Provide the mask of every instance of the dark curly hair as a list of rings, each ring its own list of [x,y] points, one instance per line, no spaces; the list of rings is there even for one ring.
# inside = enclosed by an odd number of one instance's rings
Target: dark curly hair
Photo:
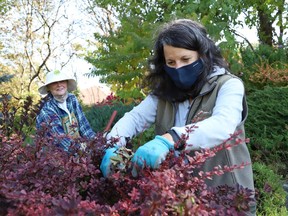
[[[228,70],[228,66],[221,54],[219,49],[215,44],[207,35],[207,31],[200,23],[187,19],[178,19],[164,25],[156,38],[154,46],[154,52],[152,58],[148,60],[149,68],[149,72],[145,78],[144,83],[152,92],[151,93],[157,96],[161,99],[176,102],[180,102],[190,98],[195,98],[199,93],[207,78],[207,76],[213,72],[213,67],[217,65]],[[190,50],[197,51],[204,64],[203,70],[196,82],[190,89],[186,90],[178,88],[164,70],[165,61],[163,47],[165,45],[169,45],[175,47],[182,48]]]

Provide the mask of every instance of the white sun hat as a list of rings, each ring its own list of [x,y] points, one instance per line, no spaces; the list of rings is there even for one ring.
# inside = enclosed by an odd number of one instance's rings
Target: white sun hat
[[[55,71],[48,72],[46,75],[46,80],[45,84],[40,87],[39,88],[38,90],[40,94],[44,95],[48,94],[48,91],[47,86],[50,84],[55,82],[67,80],[68,81],[67,86],[68,93],[69,92],[76,90],[77,84],[75,79],[67,74],[58,70],[53,70]]]

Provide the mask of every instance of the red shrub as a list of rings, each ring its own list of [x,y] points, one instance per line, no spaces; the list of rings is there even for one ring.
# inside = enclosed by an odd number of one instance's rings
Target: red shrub
[[[255,83],[258,83],[263,85],[280,86],[286,86],[288,82],[288,64],[283,63],[279,62],[275,62],[274,64],[270,64],[263,62],[259,63],[261,64],[255,66],[256,72],[250,76],[249,80]]]
[[[220,175],[224,172],[243,167],[245,163],[232,167],[217,168],[208,173],[203,173],[198,177],[192,176],[193,170],[201,165],[207,159],[216,153],[208,149],[197,153],[195,157],[184,156],[184,152],[176,158],[172,151],[166,160],[158,170],[153,171],[145,168],[136,179],[131,175],[130,168],[116,172],[108,179],[104,179],[99,169],[104,150],[107,146],[102,134],[98,135],[96,140],[87,143],[89,151],[83,152],[74,148],[69,154],[55,147],[55,139],[45,138],[45,132],[35,135],[33,145],[24,146],[22,140],[16,136],[6,137],[0,132],[0,165],[0,195],[1,215],[90,215],[193,215],[240,215],[247,210],[250,199],[251,191],[240,186],[230,187],[224,185],[216,188],[208,188],[204,182],[205,178]]]

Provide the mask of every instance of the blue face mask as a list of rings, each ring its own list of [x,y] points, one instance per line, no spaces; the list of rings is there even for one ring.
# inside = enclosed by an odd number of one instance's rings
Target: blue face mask
[[[183,89],[189,89],[195,82],[201,73],[203,68],[203,63],[201,59],[198,59],[198,60],[192,63],[176,69],[177,68],[172,68],[166,65],[164,65],[164,69],[169,76],[174,82],[177,87]]]

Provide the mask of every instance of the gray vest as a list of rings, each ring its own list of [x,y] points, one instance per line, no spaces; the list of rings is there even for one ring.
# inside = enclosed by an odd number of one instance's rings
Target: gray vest
[[[210,117],[217,98],[218,93],[222,85],[228,80],[236,76],[229,74],[218,76],[212,78],[205,84],[200,93],[192,102],[191,107],[185,124],[190,124],[204,119]],[[199,170],[205,171],[212,171],[215,166],[235,165],[239,165],[243,162],[251,163],[251,159],[245,141],[243,143],[228,149],[224,149],[220,151],[213,157],[206,161],[202,169],[194,170],[197,174]],[[242,169],[235,170],[232,172],[228,172],[220,176],[213,176],[213,180],[207,180],[206,182],[208,186],[216,186],[225,184],[232,185],[236,183],[254,190],[253,176],[252,171],[252,166],[249,165]],[[161,135],[174,126],[176,109],[176,105],[159,99],[157,110],[155,129],[155,133]],[[245,136],[244,123],[248,114],[246,99],[244,96],[243,100],[242,123],[236,128],[235,132],[242,131],[237,138],[245,140]],[[219,125],[215,125],[215,127],[222,127]],[[232,144],[236,140],[231,140]],[[191,155],[195,154],[192,150]]]

